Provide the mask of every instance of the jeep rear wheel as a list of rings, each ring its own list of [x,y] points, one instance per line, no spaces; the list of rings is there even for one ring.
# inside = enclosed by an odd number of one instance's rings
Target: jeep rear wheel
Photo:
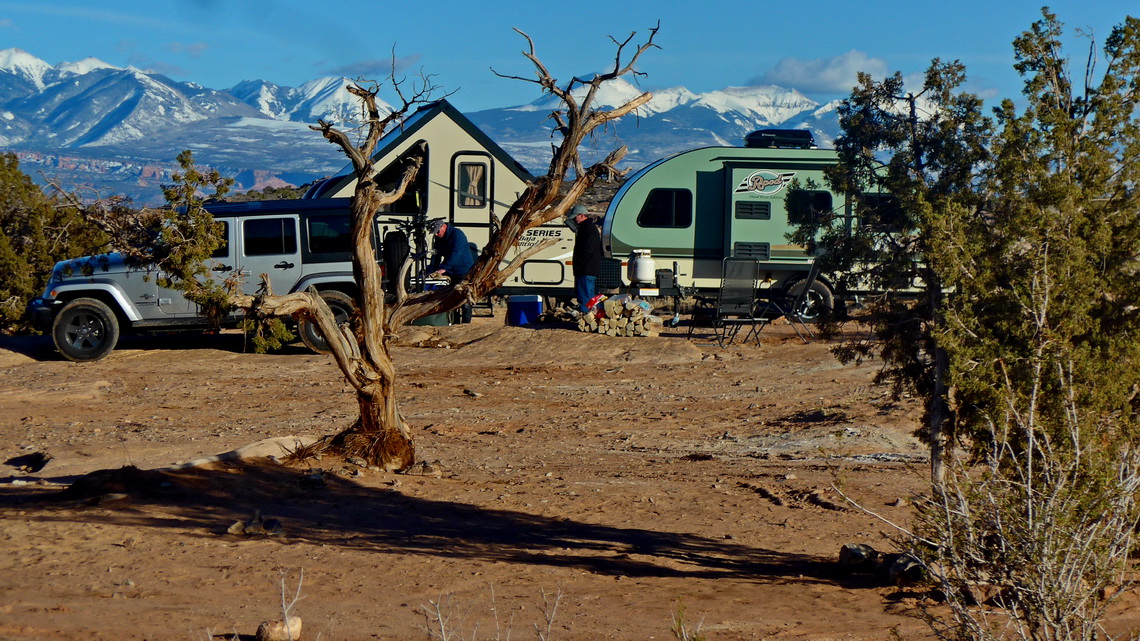
[[[64,305],[53,321],[52,334],[55,345],[62,355],[70,361],[95,361],[107,357],[116,346],[120,333],[118,320],[114,312],[104,302],[91,298],[78,298]]]
[[[352,297],[342,292],[334,290],[320,291],[321,296],[329,307],[338,325],[347,321],[356,310],[355,302]],[[315,322],[305,319],[298,323],[298,329],[302,342],[312,351],[321,354],[329,353],[329,345]]]

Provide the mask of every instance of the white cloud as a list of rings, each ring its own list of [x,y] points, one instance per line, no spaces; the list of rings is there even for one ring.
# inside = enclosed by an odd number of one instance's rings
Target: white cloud
[[[419,62],[420,58],[419,53],[407,56],[376,60],[364,60],[333,68],[326,68],[324,72],[328,75],[351,77],[362,77],[383,78],[394,72],[399,73],[406,70]]]
[[[0,2],[0,11],[15,11],[61,18],[87,21],[94,28],[101,28],[95,24],[110,24],[120,26],[143,28],[153,31],[169,29],[176,25],[168,21],[139,14],[135,12],[126,11],[106,10],[101,8],[49,6],[45,4],[18,3]]]
[[[844,54],[829,58],[806,60],[786,58],[778,62],[773,69],[752,80],[750,84],[772,84],[794,88],[803,92],[838,93],[848,93],[857,83],[857,72],[865,72],[880,80],[889,73],[886,61],[876,58],[872,58],[863,52],[853,50]]]
[[[147,73],[152,73],[164,75],[176,78],[189,76],[190,72],[186,69],[175,64],[166,62],[161,60],[157,60],[142,54],[134,54],[129,57],[131,67],[135,67]]]
[[[188,55],[192,58],[198,58],[211,48],[209,44],[202,42],[185,43],[181,42],[173,42],[168,45],[168,49],[175,53],[184,53]]]

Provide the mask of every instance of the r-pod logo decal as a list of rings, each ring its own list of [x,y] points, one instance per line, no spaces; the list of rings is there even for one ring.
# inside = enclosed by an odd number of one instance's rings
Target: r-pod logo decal
[[[780,191],[791,182],[796,172],[776,172],[768,170],[757,170],[747,177],[735,188],[735,193],[739,193],[752,191],[762,194],[773,194]]]

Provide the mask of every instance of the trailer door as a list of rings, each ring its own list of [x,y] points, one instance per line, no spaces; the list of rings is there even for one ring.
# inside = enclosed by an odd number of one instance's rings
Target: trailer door
[[[774,250],[786,245],[785,235],[788,231],[784,202],[788,186],[796,175],[794,170],[759,168],[752,166],[733,166],[727,174],[728,188],[725,228],[725,256],[749,258],[764,262],[772,259]]]
[[[492,213],[495,208],[493,188],[494,182],[492,159],[488,154],[472,151],[462,151],[452,156],[450,183],[451,200],[450,207],[452,221],[463,227],[470,240],[482,246],[486,243]],[[482,232],[473,232],[480,228]]]

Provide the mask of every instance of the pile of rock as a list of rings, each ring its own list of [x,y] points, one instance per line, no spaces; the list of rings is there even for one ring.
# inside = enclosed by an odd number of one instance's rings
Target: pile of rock
[[[651,314],[652,307],[648,302],[625,294],[607,298],[598,296],[589,312],[578,317],[578,326],[581,331],[605,334],[611,336],[658,336],[660,332],[661,320]]]
[[[841,547],[838,557],[839,569],[842,574],[857,573],[875,574],[888,579],[900,587],[920,583],[926,579],[926,569],[917,558],[907,553],[882,553],[867,544],[848,543]]]

